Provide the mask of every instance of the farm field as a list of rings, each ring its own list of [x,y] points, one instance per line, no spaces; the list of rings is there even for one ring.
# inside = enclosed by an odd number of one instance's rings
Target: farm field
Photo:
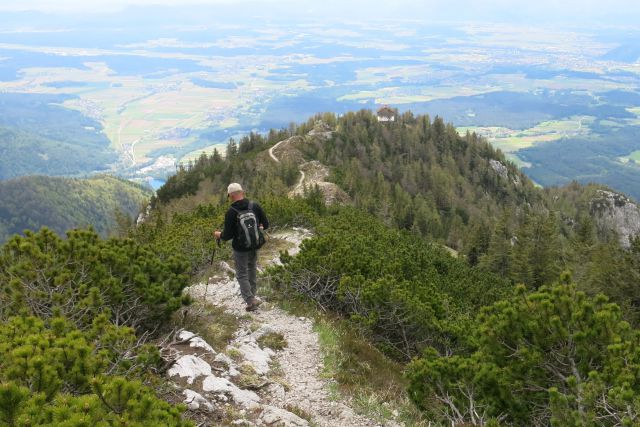
[[[640,164],[640,150],[636,151],[635,151],[628,156],[626,158],[634,161],[639,164]]]
[[[590,132],[589,126],[594,122],[594,117],[583,116],[581,117],[572,117],[565,120],[558,120],[542,122],[531,128],[523,130],[517,130],[500,127],[476,127],[470,126],[458,128],[458,133],[464,135],[467,131],[476,133],[484,137],[497,148],[510,155],[511,159],[517,159],[516,163],[521,162],[516,155],[518,151],[535,145],[553,141],[557,141],[563,138],[578,137],[588,136]]]

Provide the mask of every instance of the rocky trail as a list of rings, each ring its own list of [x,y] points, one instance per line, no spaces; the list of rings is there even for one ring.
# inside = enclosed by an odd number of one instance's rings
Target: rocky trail
[[[214,348],[202,338],[187,330],[180,331],[170,348],[175,362],[168,372],[169,377],[173,380],[192,414],[201,427],[223,425],[297,427],[309,426],[330,427],[400,426],[401,424],[388,421],[381,422],[356,413],[348,399],[338,396],[332,380],[324,375],[323,357],[318,336],[311,319],[291,315],[266,299],[257,312],[247,313],[239,289],[234,270],[226,262],[220,262],[216,275],[204,283],[198,283],[187,289],[201,311],[212,305],[234,317],[239,326],[225,348]],[[268,154],[273,162],[292,162],[297,165],[301,176],[299,181],[289,193],[290,197],[303,195],[306,188],[319,187],[327,204],[349,202],[349,196],[335,184],[325,181],[329,175],[329,169],[317,161],[306,162],[298,148],[310,138],[330,138],[332,131],[320,122],[307,136],[294,136],[279,142],[269,149]],[[291,256],[297,254],[303,240],[310,236],[310,231],[299,228],[272,233],[267,245],[260,251],[259,268],[279,263],[279,250],[287,250]]]
[[[330,174],[329,168],[316,160],[309,161],[305,161],[301,153],[298,148],[298,144],[303,144],[310,138],[317,138],[326,139],[330,137],[333,132],[321,123],[316,125],[316,128],[309,132],[306,137],[294,136],[279,142],[269,149],[268,153],[270,158],[277,164],[284,160],[296,163],[300,173],[300,177],[297,183],[289,193],[289,197],[303,196],[307,190],[317,187],[322,193],[326,204],[345,203],[350,203],[350,197],[339,186],[332,182],[327,181]]]
[[[323,358],[318,337],[311,319],[293,316],[268,301],[264,302],[256,312],[246,313],[237,281],[232,278],[232,268],[225,263],[220,263],[220,275],[210,278],[208,282],[194,285],[188,291],[198,301],[218,306],[239,319],[240,326],[226,348],[213,348],[202,339],[187,331],[180,331],[179,343],[173,346],[176,362],[167,373],[179,385],[190,410],[198,413],[201,426],[216,425],[262,426],[366,426],[399,425],[379,422],[356,413],[348,401],[331,392],[331,379],[323,377]],[[262,249],[259,263],[263,266],[279,262],[278,249],[287,248],[290,254],[296,254],[303,239],[309,236],[308,230],[295,228],[271,235],[269,244]],[[279,337],[284,343],[279,350],[268,348],[269,338]]]

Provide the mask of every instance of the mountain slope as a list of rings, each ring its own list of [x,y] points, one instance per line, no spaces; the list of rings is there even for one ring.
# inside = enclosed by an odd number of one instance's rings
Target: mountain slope
[[[289,194],[307,177],[304,165],[319,164],[323,167],[322,182],[327,181],[347,192],[349,203],[362,211],[373,214],[387,225],[409,231],[414,235],[443,244],[458,251],[471,267],[477,265],[515,283],[523,283],[534,288],[554,282],[563,270],[571,271],[589,293],[604,293],[626,309],[628,319],[634,323],[640,320],[640,311],[633,286],[635,261],[620,244],[630,247],[639,228],[637,218],[618,218],[628,211],[638,211],[630,204],[622,209],[613,202],[609,203],[604,216],[596,207],[601,196],[610,192],[605,186],[572,184],[565,187],[544,189],[539,188],[487,142],[476,134],[459,135],[454,127],[437,117],[415,116],[409,112],[397,114],[395,122],[380,123],[370,111],[363,110],[338,117],[330,113],[316,115],[303,124],[264,135],[251,134],[238,141],[230,141],[226,159],[214,153],[181,170],[159,190],[153,205],[171,212],[186,212],[202,203],[224,204],[226,186],[233,181],[241,182],[253,198],[261,199]],[[318,206],[330,199],[320,186],[306,191]],[[606,277],[614,273],[620,280],[608,285]]]
[[[80,179],[38,176],[30,176],[0,182],[0,242],[5,241],[11,234],[20,233],[26,228],[35,230],[45,226],[60,234],[72,228],[91,226],[103,236],[116,225],[115,211],[120,211],[129,216],[136,216],[141,207],[151,196],[150,191],[130,182],[110,176],[102,176],[86,179]]]
[[[72,175],[108,169],[108,165],[117,161],[117,154],[110,148],[111,143],[102,131],[102,125],[97,121],[83,115],[79,112],[62,107],[61,104],[70,96],[33,94],[1,93],[0,101],[0,179],[4,179],[35,174],[60,175]]]
[[[268,136],[252,135],[230,145],[226,160],[219,156],[203,157],[191,167],[183,170],[169,180],[158,192],[158,202],[166,204],[175,199],[207,190],[223,193],[228,181],[241,181],[254,196],[288,194],[299,181],[301,166],[304,162],[318,161],[329,169],[329,176],[323,180],[335,183],[346,192],[356,206],[375,214],[388,224],[439,240],[456,250],[469,247],[472,228],[489,228],[504,209],[513,206],[528,206],[534,209],[543,205],[544,197],[541,191],[498,151],[475,134],[460,137],[453,126],[446,125],[439,117],[432,121],[428,116],[416,116],[406,113],[394,123],[379,123],[371,112],[364,111],[348,113],[339,118],[331,114],[319,115],[291,131],[271,132]],[[274,162],[267,152],[267,148],[287,138],[287,143],[277,147],[279,162]],[[317,132],[317,127],[334,129],[334,132]],[[323,121],[323,126],[316,126],[319,120]]]
[[[227,208],[224,192],[229,181],[241,181],[252,199],[258,199],[273,222],[272,229],[304,225],[315,235],[302,243],[298,255],[280,254],[281,266],[267,269],[261,280],[261,295],[268,303],[277,302],[293,310],[301,301],[312,303],[319,315],[340,319],[361,338],[367,338],[396,362],[395,374],[407,372],[410,384],[399,383],[425,423],[478,425],[592,425],[604,416],[633,426],[640,409],[636,399],[640,386],[633,373],[639,369],[637,327],[640,323],[637,285],[640,260],[640,240],[630,240],[630,250],[622,248],[616,234],[600,229],[592,209],[626,208],[627,201],[615,197],[609,206],[593,199],[603,188],[576,184],[560,189],[539,189],[482,139],[474,135],[458,136],[454,127],[424,116],[401,115],[395,123],[380,124],[370,112],[363,111],[342,116],[319,115],[301,126],[263,136],[252,134],[229,145],[226,160],[215,152],[180,170],[159,192],[146,219],[130,235],[168,257],[185,256],[190,263],[192,275],[211,279],[194,289],[194,297],[213,304],[183,312],[182,322],[205,320],[195,332],[216,339],[215,350],[227,354],[227,367],[201,364],[208,378],[202,384],[203,395],[192,394],[201,383],[188,380],[187,404],[202,404],[215,413],[239,393],[228,377],[239,377],[237,385],[255,389],[251,397],[274,403],[281,401],[281,388],[274,397],[255,366],[241,370],[242,359],[256,361],[250,349],[272,354],[257,340],[265,320],[273,321],[273,313],[260,312],[245,318],[240,310],[219,310],[212,305],[240,304],[235,288],[216,259],[230,260],[230,247],[216,248],[211,231],[220,223]],[[322,361],[341,391],[379,407],[393,398],[370,383],[388,373],[368,363],[364,347],[352,347],[337,362]],[[327,204],[321,187],[304,190],[304,198],[287,198],[312,172],[302,166],[317,163],[317,179],[338,185],[350,195],[344,204]],[[443,242],[456,244],[462,255],[454,259],[442,247]],[[321,136],[314,132],[319,118],[333,130]],[[298,399],[292,411],[316,407]],[[302,367],[305,376],[316,371],[313,365]],[[297,381],[292,381],[290,392],[298,395]],[[259,414],[245,411],[242,418]],[[286,336],[291,330],[275,331]],[[275,245],[273,252],[287,248]],[[598,293],[606,293],[614,304]]]

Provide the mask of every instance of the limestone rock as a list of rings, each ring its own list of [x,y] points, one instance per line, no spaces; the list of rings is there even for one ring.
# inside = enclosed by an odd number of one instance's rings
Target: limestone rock
[[[314,128],[310,131],[308,133],[309,136],[314,136],[319,137],[323,139],[330,139],[333,133],[333,129],[326,123],[322,120],[317,120],[314,125]]]
[[[250,364],[258,375],[266,375],[270,370],[271,357],[276,353],[269,348],[261,349],[253,340],[240,346],[236,349],[241,353],[244,360]]]
[[[205,392],[220,393],[224,393],[229,394],[236,403],[246,407],[250,407],[260,401],[260,397],[253,391],[241,389],[227,379],[211,375],[203,380],[202,388]]]
[[[215,355],[216,353],[214,349],[205,341],[201,338],[197,336],[193,333],[185,330],[179,333],[178,339],[182,340],[186,340],[191,339],[189,343],[190,347],[195,348],[201,348]]]
[[[211,403],[200,394],[190,389],[187,389],[182,392],[185,396],[184,402],[187,406],[189,410],[197,410],[202,408],[208,411],[213,411],[215,407]]]
[[[489,163],[493,170],[499,175],[504,178],[508,178],[508,170],[506,166],[499,161],[492,159],[490,159]]]
[[[329,168],[316,160],[300,164],[301,177],[297,185],[289,194],[290,197],[300,196],[304,195],[305,191],[313,188],[317,185],[324,198],[326,204],[345,204],[350,203],[350,196],[334,183],[325,181],[329,177],[330,173]]]
[[[168,371],[168,376],[171,377],[175,376],[186,377],[188,384],[192,384],[196,377],[211,375],[212,372],[211,367],[205,360],[193,355],[186,355],[179,358],[175,363]]]
[[[629,247],[631,243],[631,239],[640,234],[640,207],[624,195],[610,191],[603,190],[599,190],[596,197],[591,202],[591,211],[598,222],[598,225],[603,228],[613,229],[618,235],[620,243],[623,247]]]
[[[305,427],[309,426],[309,422],[290,412],[283,409],[272,406],[265,405],[260,418],[265,425],[276,427]]]

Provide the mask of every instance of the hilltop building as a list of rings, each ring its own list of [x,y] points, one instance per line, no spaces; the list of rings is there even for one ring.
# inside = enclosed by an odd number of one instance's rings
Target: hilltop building
[[[387,105],[383,106],[377,110],[377,120],[380,122],[394,122],[396,118],[396,114],[395,110],[391,108]]]

